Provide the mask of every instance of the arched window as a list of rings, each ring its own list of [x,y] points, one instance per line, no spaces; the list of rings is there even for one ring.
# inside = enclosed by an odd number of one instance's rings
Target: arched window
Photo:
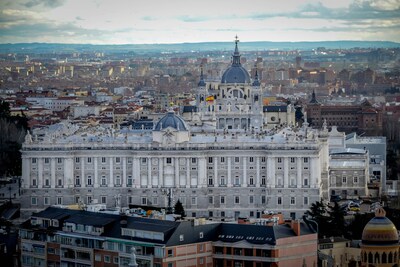
[[[368,254],[368,263],[373,263],[373,256],[371,252]]]
[[[382,254],[382,263],[387,263],[387,255],[384,251]]]
[[[392,252],[390,252],[388,258],[388,263],[393,263],[393,256]]]
[[[375,255],[374,259],[375,257],[374,262],[376,263],[380,263],[380,258],[378,252],[377,251]]]
[[[367,262],[367,254],[365,251],[363,257],[363,262]]]
[[[395,252],[394,255],[394,261],[396,264],[397,260],[397,252]]]

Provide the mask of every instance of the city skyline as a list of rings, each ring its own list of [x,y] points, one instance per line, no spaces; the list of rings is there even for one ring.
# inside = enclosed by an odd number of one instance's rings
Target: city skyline
[[[70,0],[20,0],[16,1],[5,1],[0,8],[0,29],[1,43],[17,43],[28,42],[108,44],[178,43],[212,42],[231,41],[236,34],[244,41],[273,41],[277,42],[358,40],[363,41],[389,41],[400,42],[400,2],[389,0],[384,1],[370,0],[308,1],[257,1],[246,2],[232,1],[205,1],[188,3],[180,0],[164,2],[156,0],[144,2],[121,0],[117,1],[101,0],[80,1]]]

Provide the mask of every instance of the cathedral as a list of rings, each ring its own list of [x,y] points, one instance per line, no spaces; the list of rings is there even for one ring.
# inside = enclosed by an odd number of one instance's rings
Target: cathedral
[[[239,217],[259,217],[264,212],[281,212],[287,217],[300,218],[312,203],[328,197],[328,133],[326,125],[320,130],[312,129],[305,123],[300,127],[295,124],[294,108],[290,105],[263,105],[264,88],[256,75],[252,78],[241,64],[239,48],[236,40],[231,64],[223,74],[219,82],[205,81],[202,71],[196,92],[196,105],[182,107],[180,114],[168,111],[160,120],[155,122],[153,129],[109,128],[100,125],[76,124],[67,121],[47,127],[45,136],[38,136],[35,132],[28,134],[22,148],[22,187],[21,212],[28,215],[52,205],[64,205],[100,203],[110,208],[125,207],[135,205],[165,208],[180,200],[188,216],[221,219],[235,219]]]

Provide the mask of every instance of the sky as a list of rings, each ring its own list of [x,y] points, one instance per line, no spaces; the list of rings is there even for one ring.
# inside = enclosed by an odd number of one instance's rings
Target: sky
[[[322,0],[318,1],[302,0],[205,0],[198,1],[187,0],[0,0],[0,43],[23,43],[28,42],[106,44],[190,43],[199,42],[232,42],[237,34],[242,42],[259,41],[281,41],[285,42],[354,40],[369,41],[391,41],[400,42],[400,0]]]

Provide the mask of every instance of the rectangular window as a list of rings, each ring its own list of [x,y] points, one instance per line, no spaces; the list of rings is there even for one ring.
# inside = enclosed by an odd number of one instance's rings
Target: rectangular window
[[[240,197],[239,196],[235,196],[234,199],[234,203],[236,204],[240,204]]]
[[[304,180],[304,186],[308,186],[308,179],[306,177]]]
[[[184,241],[184,235],[182,234],[179,236],[180,240],[180,241]]]
[[[353,177],[353,182],[354,184],[358,184],[358,177]]]
[[[132,176],[130,174],[127,179],[127,184],[128,186],[132,186],[133,182]]]
[[[191,158],[191,163],[195,164],[197,161],[197,159],[195,158]]]
[[[78,157],[75,158],[75,163],[80,163],[80,158]]]
[[[90,157],[87,158],[87,163],[91,163],[92,162],[92,158]]]
[[[147,198],[146,197],[142,197],[141,200],[141,204],[143,205],[147,205]]]
[[[31,160],[32,164],[36,164],[37,160],[36,158],[32,158]]]
[[[107,202],[107,197],[105,196],[101,196],[101,204],[106,204]]]
[[[50,198],[48,197],[44,197],[44,205],[50,205]]]
[[[290,203],[291,205],[295,205],[296,204],[295,201],[295,197],[290,197]]]
[[[208,157],[208,163],[213,163],[213,157]]]
[[[37,201],[37,197],[31,197],[31,205],[37,205],[38,204]]]
[[[92,196],[87,196],[87,204],[91,204],[92,202]]]
[[[278,197],[277,200],[277,204],[280,205],[282,204],[282,197]]]
[[[249,162],[253,163],[254,161],[254,157],[249,157]]]
[[[63,180],[62,179],[58,179],[58,187],[62,187],[63,185]]]
[[[166,158],[166,162],[167,164],[171,164],[172,162],[172,158]]]
[[[57,163],[60,164],[62,163],[62,158],[57,158]]]
[[[249,196],[249,203],[252,204],[254,203],[254,196]]]
[[[208,180],[208,185],[211,186],[213,185],[213,180],[214,179],[210,178]]]
[[[101,160],[102,163],[106,163],[106,157],[102,157]]]
[[[127,158],[127,163],[130,164],[134,161],[133,160],[132,158]]]
[[[235,157],[234,161],[236,162],[234,163],[239,163],[240,162],[240,158],[239,157]]]
[[[221,204],[225,204],[225,196],[220,196],[220,202]]]
[[[57,197],[57,205],[62,205],[63,203],[63,197]]]
[[[303,205],[308,205],[308,197],[304,197],[303,203],[305,204]]]
[[[249,184],[252,185],[254,185],[254,178],[251,177],[249,180]]]
[[[277,160],[278,163],[282,163],[282,158],[280,157],[278,157]]]
[[[209,204],[213,204],[213,198],[214,200],[213,196],[209,196]]]
[[[141,160],[142,164],[146,164],[147,162],[147,158],[142,158]]]
[[[44,158],[44,162],[45,164],[49,164],[50,160],[49,158]]]
[[[75,186],[80,186],[80,176],[75,176]]]
[[[294,157],[291,157],[290,160],[291,163],[295,163],[296,161]]]
[[[104,262],[106,263],[110,263],[111,261],[111,257],[108,255],[104,255]]]
[[[225,157],[221,157],[220,160],[221,163],[224,163],[225,161]]]
[[[102,175],[101,180],[101,184],[102,186],[106,186],[107,184],[107,180],[105,175]]]
[[[266,196],[262,195],[261,198],[261,203],[264,204],[266,203]]]
[[[304,163],[308,163],[309,161],[309,157],[308,159],[307,157],[303,159]]]
[[[87,184],[88,186],[92,186],[92,176],[88,175],[87,178]]]
[[[152,200],[152,205],[158,205],[158,197],[153,197]]]
[[[120,163],[121,162],[121,158],[120,157],[116,157],[115,160],[116,163]]]
[[[117,186],[121,186],[122,182],[121,181],[121,176],[119,175],[117,175],[115,181],[115,185]]]
[[[197,205],[197,198],[196,197],[192,197],[191,200],[191,204],[193,205]]]
[[[342,178],[342,183],[347,183],[347,178],[348,177],[344,176]]]
[[[226,184],[225,179],[225,178],[223,175],[220,179],[220,185],[225,185]]]
[[[265,176],[262,176],[261,181],[261,185],[266,185],[266,180]]]
[[[266,162],[266,157],[261,157],[261,162]]]

